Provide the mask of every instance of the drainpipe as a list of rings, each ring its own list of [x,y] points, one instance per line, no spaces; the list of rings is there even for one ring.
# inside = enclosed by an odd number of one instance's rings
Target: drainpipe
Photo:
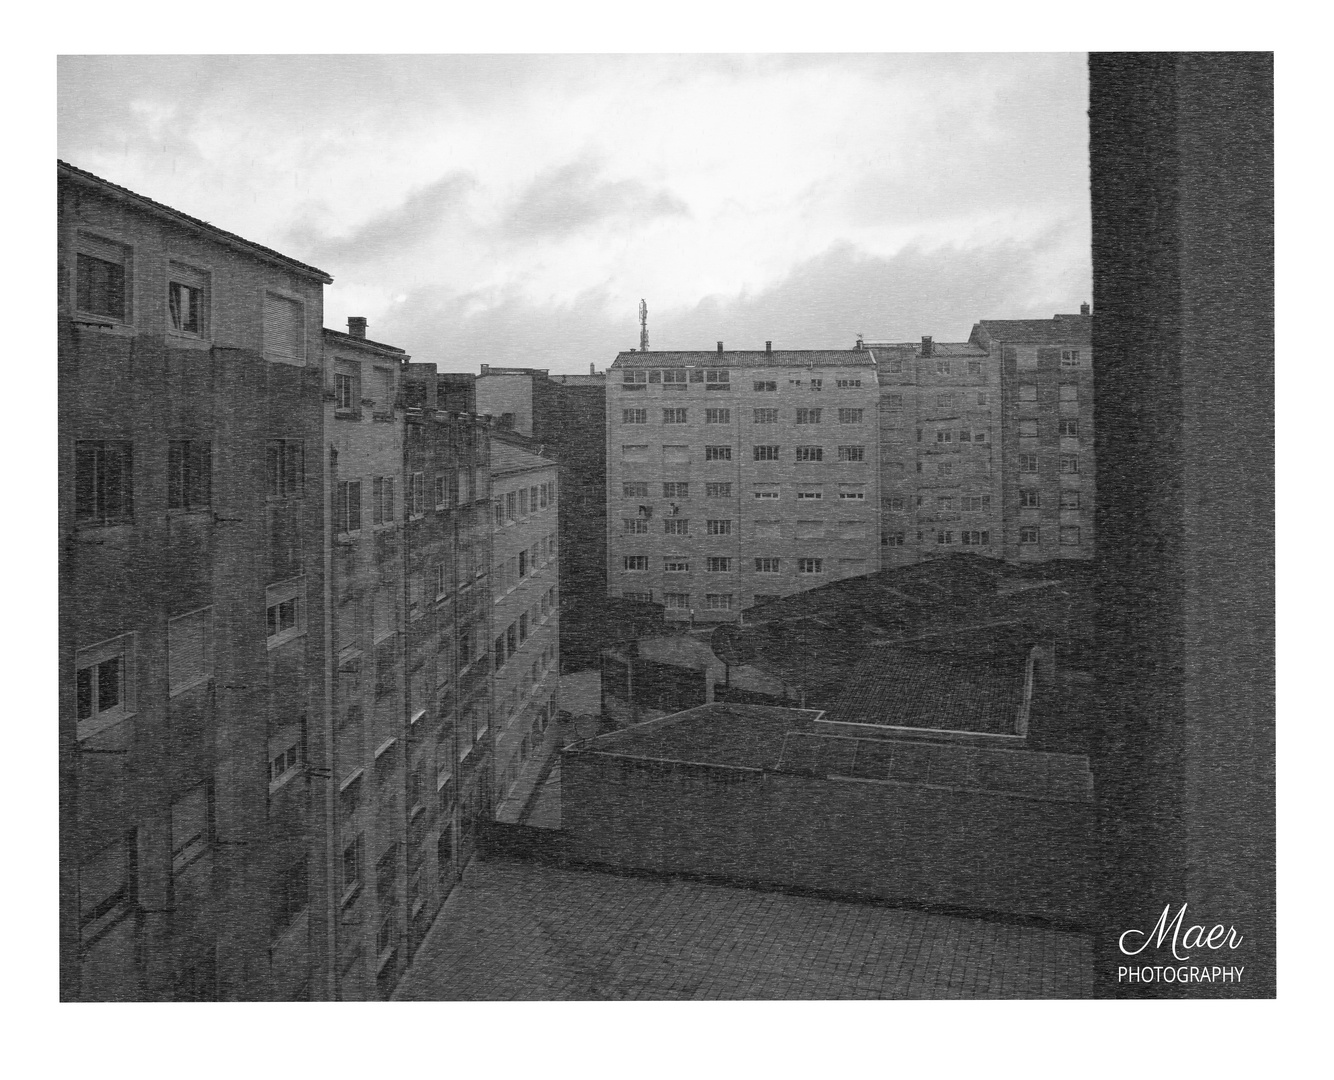
[[[334,739],[333,700],[333,674],[336,658],[333,653],[332,561],[332,493],[336,491],[338,459],[337,449],[331,445],[328,454],[328,474],[322,495],[323,609],[324,703],[323,713],[324,741],[328,779],[325,783],[324,816],[325,835],[326,963],[326,1000],[338,1001],[337,925],[336,846],[336,759]]]

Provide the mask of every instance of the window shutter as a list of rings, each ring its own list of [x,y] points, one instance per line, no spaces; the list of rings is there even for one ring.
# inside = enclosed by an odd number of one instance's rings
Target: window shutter
[[[301,314],[301,305],[295,301],[266,292],[264,306],[264,350],[266,355],[292,359],[302,359],[304,355],[304,338]]]
[[[174,693],[188,686],[208,673],[210,668],[212,607],[171,620],[168,625],[169,635],[169,673],[170,691]]]

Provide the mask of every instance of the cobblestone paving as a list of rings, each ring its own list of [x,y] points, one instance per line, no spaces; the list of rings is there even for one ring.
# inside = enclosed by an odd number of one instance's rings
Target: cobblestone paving
[[[1072,998],[1092,995],[1092,957],[1089,939],[1081,935],[907,910],[680,881],[662,881],[553,867],[519,860],[474,861],[445,906],[394,997],[400,1000],[572,1000],[952,998]]]

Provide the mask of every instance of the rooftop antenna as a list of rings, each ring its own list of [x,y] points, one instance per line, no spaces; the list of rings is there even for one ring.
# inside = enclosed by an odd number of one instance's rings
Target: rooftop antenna
[[[645,300],[641,299],[639,307],[639,314],[641,326],[640,341],[640,352],[646,352],[649,348],[649,340],[647,326],[647,316],[648,310]]]

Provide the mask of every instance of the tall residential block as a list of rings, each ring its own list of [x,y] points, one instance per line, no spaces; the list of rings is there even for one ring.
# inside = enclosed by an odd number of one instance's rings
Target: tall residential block
[[[716,352],[622,352],[609,368],[606,422],[608,594],[664,604],[669,618],[728,622],[754,603],[878,569],[880,464],[877,373],[873,354],[866,349],[810,351],[724,351],[720,342]]]
[[[331,748],[324,727],[324,526],[327,514],[321,403],[322,286],[332,279],[320,271],[60,162],[58,167],[60,924],[63,999],[282,999],[325,995],[328,985],[329,883],[322,829]]]

